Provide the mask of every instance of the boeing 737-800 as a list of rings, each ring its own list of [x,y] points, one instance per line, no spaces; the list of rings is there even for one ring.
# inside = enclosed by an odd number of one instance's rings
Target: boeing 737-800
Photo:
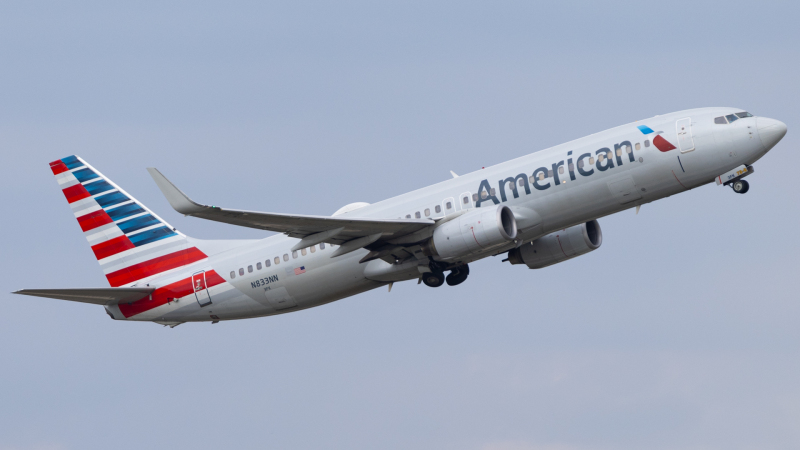
[[[630,123],[489,167],[373,204],[353,202],[327,217],[236,210],[196,203],[153,167],[149,172],[173,208],[183,215],[279,233],[260,240],[197,240],[182,234],[78,156],[68,156],[49,165],[111,287],[105,288],[26,289],[15,293],[104,305],[107,315],[116,320],[150,321],[171,326],[187,322],[231,320],[280,314],[321,305],[399,281],[418,280],[431,287],[461,284],[469,275],[468,263],[493,255],[508,253],[504,261],[537,269],[571,259],[599,248],[603,240],[598,218],[711,183],[730,186],[734,192],[744,194],[750,186],[744,178],[754,172],[753,164],[777,144],[788,130],[784,123],[732,108],[707,108],[682,111]]]

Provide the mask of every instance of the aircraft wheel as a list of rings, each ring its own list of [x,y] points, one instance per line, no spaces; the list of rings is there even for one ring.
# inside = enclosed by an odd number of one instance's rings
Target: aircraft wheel
[[[734,192],[741,194],[748,192],[749,188],[749,183],[745,180],[738,180],[732,184],[732,189],[733,187]]]
[[[438,287],[442,285],[445,281],[444,274],[440,272],[427,272],[422,275],[422,279],[425,284],[430,287]]]
[[[455,286],[464,282],[467,278],[469,274],[469,267],[465,264],[466,265],[455,267],[457,268],[452,269],[451,273],[446,277],[446,281],[449,286]]]

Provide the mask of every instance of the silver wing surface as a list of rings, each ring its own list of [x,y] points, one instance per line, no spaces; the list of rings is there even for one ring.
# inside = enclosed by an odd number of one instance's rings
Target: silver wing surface
[[[384,247],[388,241],[394,241],[403,236],[426,234],[427,229],[431,229],[436,221],[429,219],[381,219],[350,217],[338,217],[286,214],[237,210],[205,205],[193,201],[155,168],[147,169],[164,195],[175,210],[184,215],[241,226],[282,233],[301,240],[292,250],[308,247],[323,242],[342,245],[332,256],[338,256],[363,247],[371,250]]]

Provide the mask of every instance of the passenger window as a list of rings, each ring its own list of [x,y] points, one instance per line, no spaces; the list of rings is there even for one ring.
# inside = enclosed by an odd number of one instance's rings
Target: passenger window
[[[262,263],[260,262],[259,261],[256,265],[256,269],[259,270],[263,269],[262,268]]]
[[[280,264],[280,257],[276,257],[275,256],[274,261],[276,265]]]
[[[736,113],[736,116],[740,118],[753,117],[753,115],[747,112],[739,112],[741,113]]]
[[[600,153],[602,154],[598,155],[598,162],[603,162],[605,159],[605,153]]]
[[[638,150],[642,149],[641,148],[641,144],[640,143],[636,143],[635,145],[635,149]]]
[[[252,265],[248,265],[247,269],[249,274],[253,272],[253,267]]]
[[[440,205],[436,205],[435,208],[435,212],[437,213],[441,213],[441,207]]]
[[[307,249],[303,248],[305,249],[301,249],[301,254],[302,256],[306,256],[307,254]]]
[[[452,204],[449,200],[446,204],[446,207],[448,210],[453,208]]]
[[[738,116],[737,118],[734,114],[730,114],[730,115],[725,116],[728,120],[731,123],[737,120],[738,120]]]
[[[714,121],[715,124],[727,124],[727,119],[726,121],[725,117],[720,116],[715,118]]]
[[[467,204],[469,203],[469,196],[464,196],[462,199],[462,203],[466,205]]]
[[[428,217],[430,216],[430,209],[428,208],[427,207],[424,211],[425,216]]]
[[[616,155],[618,156],[622,156],[622,150],[623,149],[619,148],[617,149],[616,150]]]
[[[490,191],[492,196],[496,196],[496,192],[495,188],[491,188]]]
[[[512,182],[508,182],[510,183],[507,183],[507,190],[512,191],[516,188]]]
[[[265,259],[265,267],[269,267],[271,266],[271,262],[268,258],[266,261]]]
[[[569,163],[569,170],[572,172],[574,172],[574,165],[573,163]]]
[[[309,250],[310,250],[311,253],[315,253],[316,249],[316,246],[311,246]]]
[[[579,168],[583,168],[585,163],[583,159],[582,159],[578,161],[578,166]]]
[[[532,176],[530,176],[529,179],[529,183],[532,184],[535,182],[535,178]]]
[[[421,219],[421,214],[418,210],[416,213],[415,211],[415,218],[419,219],[420,217]]]
[[[244,270],[245,269],[241,268],[239,270],[239,275],[242,276],[244,275]]]
[[[477,193],[472,195],[473,202],[477,202],[478,198],[478,194]]]
[[[292,254],[292,258],[295,259],[298,257],[298,253],[297,251],[293,251]]]
[[[644,146],[647,147],[651,146],[650,145],[650,141],[649,140],[645,140],[644,142]]]
[[[563,166],[559,166],[558,171],[558,173],[563,175],[564,173],[564,168]]]
[[[320,250],[324,250],[325,248],[325,243],[321,243],[320,246]]]
[[[518,182],[518,185],[521,187],[525,186],[524,185],[524,179],[520,178]]]
[[[230,278],[233,279],[235,278],[235,271],[231,271],[230,274]]]
[[[595,160],[593,156],[590,156],[589,161],[590,166],[595,164]]]
[[[288,262],[289,260],[289,256],[288,254],[284,254],[283,256],[283,260]]]
[[[410,219],[411,217],[411,216],[409,213],[407,216],[406,214],[406,219]]]
[[[553,170],[551,169],[548,170],[548,174],[547,176],[548,178],[552,178],[553,176]]]
[[[630,154],[631,152],[632,154],[632,150],[631,146],[627,146],[626,144],[625,149],[626,147],[626,153]]]
[[[544,172],[540,172],[539,175],[539,180],[542,181],[545,179],[545,174]]]

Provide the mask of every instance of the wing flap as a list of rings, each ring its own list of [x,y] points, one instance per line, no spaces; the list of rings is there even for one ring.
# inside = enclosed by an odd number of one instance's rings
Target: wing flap
[[[134,302],[150,295],[156,289],[147,287],[137,288],[77,288],[55,289],[25,289],[13,292],[15,294],[34,296],[87,303],[102,305]]]

